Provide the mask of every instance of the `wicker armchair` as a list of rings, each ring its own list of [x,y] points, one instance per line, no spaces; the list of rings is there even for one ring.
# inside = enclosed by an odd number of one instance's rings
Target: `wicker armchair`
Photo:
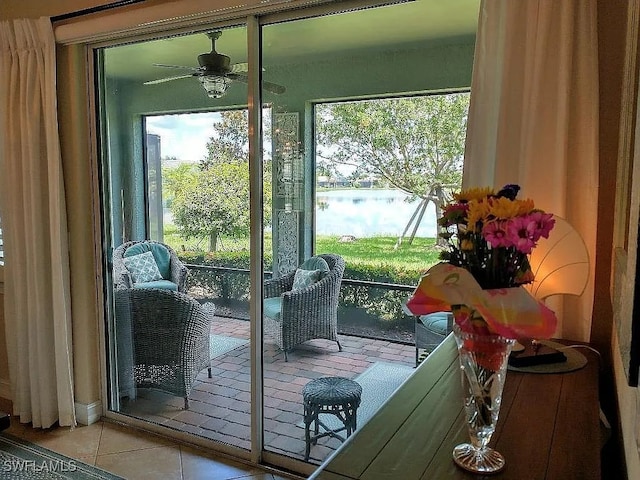
[[[155,388],[184,398],[185,410],[189,407],[188,397],[196,377],[204,368],[208,368],[208,375],[211,379],[210,352],[210,326],[214,311],[213,303],[202,306],[188,295],[169,290],[140,288],[142,289],[119,289],[115,291],[116,309],[117,314],[115,323],[118,351],[119,383],[120,387],[129,386]]]
[[[160,288],[176,290],[180,292],[185,292],[188,272],[187,267],[181,262],[173,249],[167,245],[162,243],[150,240],[132,241],[122,244],[115,249],[113,253],[113,280],[115,288]],[[125,265],[124,259],[129,256],[148,251],[152,252],[163,278],[159,281],[140,283],[135,283],[131,274]]]
[[[266,281],[264,287],[265,301],[264,332],[274,338],[276,343],[284,352],[286,361],[288,361],[288,352],[294,347],[309,340],[320,338],[336,341],[341,352],[342,350],[337,334],[337,310],[340,287],[345,267],[345,261],[339,255],[331,254],[317,255],[326,261],[330,271],[322,278],[309,286],[292,292],[295,271],[279,278]]]

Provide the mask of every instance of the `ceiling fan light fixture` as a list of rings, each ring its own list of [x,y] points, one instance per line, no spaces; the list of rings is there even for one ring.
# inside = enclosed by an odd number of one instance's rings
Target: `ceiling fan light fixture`
[[[225,93],[228,87],[231,82],[231,80],[226,77],[222,76],[200,76],[199,79],[205,90],[210,98],[221,98]]]

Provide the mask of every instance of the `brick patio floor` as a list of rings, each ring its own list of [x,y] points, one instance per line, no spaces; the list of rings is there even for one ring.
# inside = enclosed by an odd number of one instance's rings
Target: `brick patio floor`
[[[339,335],[343,351],[339,352],[336,342],[321,340],[309,341],[290,352],[286,363],[283,353],[266,338],[264,349],[264,407],[265,449],[303,460],[305,451],[304,428],[300,425],[303,411],[301,391],[304,385],[312,379],[324,376],[339,376],[353,378],[377,361],[394,362],[414,367],[415,363],[415,350],[413,346],[379,340]],[[121,409],[122,413],[221,442],[249,449],[250,445],[250,371],[249,348],[248,343],[212,360],[212,379],[208,378],[206,370],[200,373],[191,393],[189,409],[183,410],[183,399],[154,390],[139,389],[135,400],[124,399]],[[215,316],[212,326],[212,334],[249,339],[249,321]],[[312,448],[310,462],[319,464],[340,445],[340,440],[325,436]]]

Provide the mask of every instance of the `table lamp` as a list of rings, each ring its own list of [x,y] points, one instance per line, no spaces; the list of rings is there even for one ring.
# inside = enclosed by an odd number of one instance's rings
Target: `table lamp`
[[[534,297],[542,301],[550,296],[560,294],[569,294],[578,296],[582,294],[586,286],[589,275],[589,255],[585,244],[579,233],[564,219],[554,215],[555,225],[551,231],[548,239],[541,238],[529,257],[530,264],[534,277],[534,281],[526,287]]]
[[[585,243],[580,235],[565,219],[554,215],[555,225],[547,239],[541,238],[530,256],[529,262],[534,276],[534,282],[525,286],[536,299],[544,302],[549,296],[564,294],[580,296],[586,287],[589,275],[589,256]],[[525,347],[521,342],[517,342],[512,349],[516,353],[524,351]],[[534,339],[530,342],[534,349],[538,346],[538,342]],[[552,352],[549,356],[549,362],[554,359]]]

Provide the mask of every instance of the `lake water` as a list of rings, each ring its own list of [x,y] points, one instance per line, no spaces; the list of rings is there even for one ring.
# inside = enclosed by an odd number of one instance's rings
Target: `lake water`
[[[325,235],[352,235],[356,237],[365,237],[377,235],[401,235],[419,203],[419,199],[413,202],[407,202],[408,195],[401,191],[392,189],[354,189],[352,190],[322,191],[317,194],[316,207],[316,234]],[[416,235],[420,237],[430,237],[435,238],[437,230],[434,205],[430,203],[424,215]],[[411,235],[414,223],[406,234]]]
[[[316,233],[322,235],[352,235],[358,238],[380,235],[391,236],[397,236],[401,235],[420,201],[407,202],[408,195],[401,191],[390,189],[354,189],[350,190],[322,191],[317,195],[316,206]],[[424,215],[416,236],[436,238],[435,207],[430,203]],[[173,221],[170,209],[164,208],[164,223],[169,225]],[[413,223],[406,235],[410,235],[413,228]],[[322,204],[322,208],[317,207]]]

